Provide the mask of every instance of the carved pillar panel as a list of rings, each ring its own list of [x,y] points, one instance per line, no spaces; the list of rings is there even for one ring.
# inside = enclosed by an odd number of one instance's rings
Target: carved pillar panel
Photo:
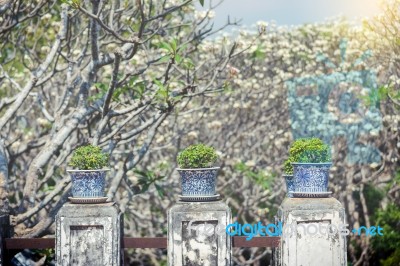
[[[226,204],[220,201],[214,202],[180,202],[174,205],[168,212],[168,265],[173,266],[226,266],[231,265],[231,237],[225,233],[225,228],[231,221],[231,210]]]
[[[346,237],[344,232],[340,232],[345,224],[345,212],[341,203],[334,198],[286,198],[281,205],[278,211],[277,218],[277,222],[281,224],[282,228],[280,246],[274,251],[275,266],[288,265],[305,265],[314,266],[327,265],[335,266],[340,265],[345,266],[347,263]]]
[[[106,203],[104,204],[67,204],[62,207],[56,218],[56,247],[57,265],[62,266],[72,265],[115,266],[123,265],[121,260],[121,256],[122,222],[122,215],[114,203]]]

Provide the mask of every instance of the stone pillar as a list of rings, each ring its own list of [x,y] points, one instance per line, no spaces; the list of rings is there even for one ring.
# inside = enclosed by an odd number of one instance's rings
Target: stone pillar
[[[287,265],[328,266],[347,265],[346,236],[344,230],[349,228],[342,228],[345,224],[345,212],[341,203],[334,198],[286,198],[283,202],[278,210],[277,217],[277,221],[282,224],[282,232],[281,241],[279,247],[274,250],[274,265],[279,266]]]
[[[231,265],[231,237],[225,231],[226,226],[231,223],[231,210],[223,201],[215,201],[213,202],[179,202],[169,209],[168,214],[168,266],[227,266]]]
[[[94,204],[78,204],[66,203],[60,210],[56,218],[56,258],[58,266],[78,265],[93,266],[116,266],[123,265],[122,259],[121,242],[123,235],[122,214],[114,203]]]

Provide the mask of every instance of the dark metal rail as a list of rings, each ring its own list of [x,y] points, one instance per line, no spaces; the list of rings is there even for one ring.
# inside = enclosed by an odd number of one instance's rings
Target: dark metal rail
[[[5,238],[5,249],[11,250],[14,249],[40,249],[55,248],[55,238]],[[156,248],[167,249],[167,237],[144,237],[140,238],[128,237],[124,237],[123,242],[123,248]],[[244,247],[277,247],[280,242],[280,237],[255,237],[247,242],[246,237],[238,236],[233,236],[232,239],[232,246],[237,248]]]

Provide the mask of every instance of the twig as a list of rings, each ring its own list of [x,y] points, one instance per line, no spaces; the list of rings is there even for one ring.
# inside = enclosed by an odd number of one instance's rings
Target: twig
[[[2,129],[5,125],[14,115],[23,103],[31,91],[34,87],[38,80],[44,73],[54,58],[60,47],[62,40],[64,40],[66,31],[67,15],[67,6],[63,4],[62,9],[61,18],[62,22],[62,26],[60,30],[60,34],[58,35],[54,44],[51,50],[46,59],[36,70],[32,75],[31,79],[19,94],[17,98],[13,104],[8,108],[5,114],[1,117],[0,122],[0,129]]]
[[[109,110],[109,106],[115,89],[118,82],[118,78],[119,68],[121,58],[121,54],[120,52],[116,52],[115,54],[114,61],[114,66],[112,78],[110,82],[109,88],[106,95],[103,107],[102,116],[103,118],[108,114]]]

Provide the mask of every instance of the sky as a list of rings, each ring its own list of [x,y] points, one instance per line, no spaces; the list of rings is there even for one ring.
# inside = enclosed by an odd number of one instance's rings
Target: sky
[[[358,18],[371,17],[379,13],[379,0],[224,0],[221,5],[216,8],[215,26],[222,26],[227,20],[228,15],[232,18],[242,19],[241,25],[250,26],[260,20],[270,22],[275,21],[277,25],[297,25],[307,23],[322,22],[326,19],[343,15],[351,20]],[[205,6],[209,6],[210,0],[205,0]],[[217,0],[213,0],[213,3],[217,3]]]

